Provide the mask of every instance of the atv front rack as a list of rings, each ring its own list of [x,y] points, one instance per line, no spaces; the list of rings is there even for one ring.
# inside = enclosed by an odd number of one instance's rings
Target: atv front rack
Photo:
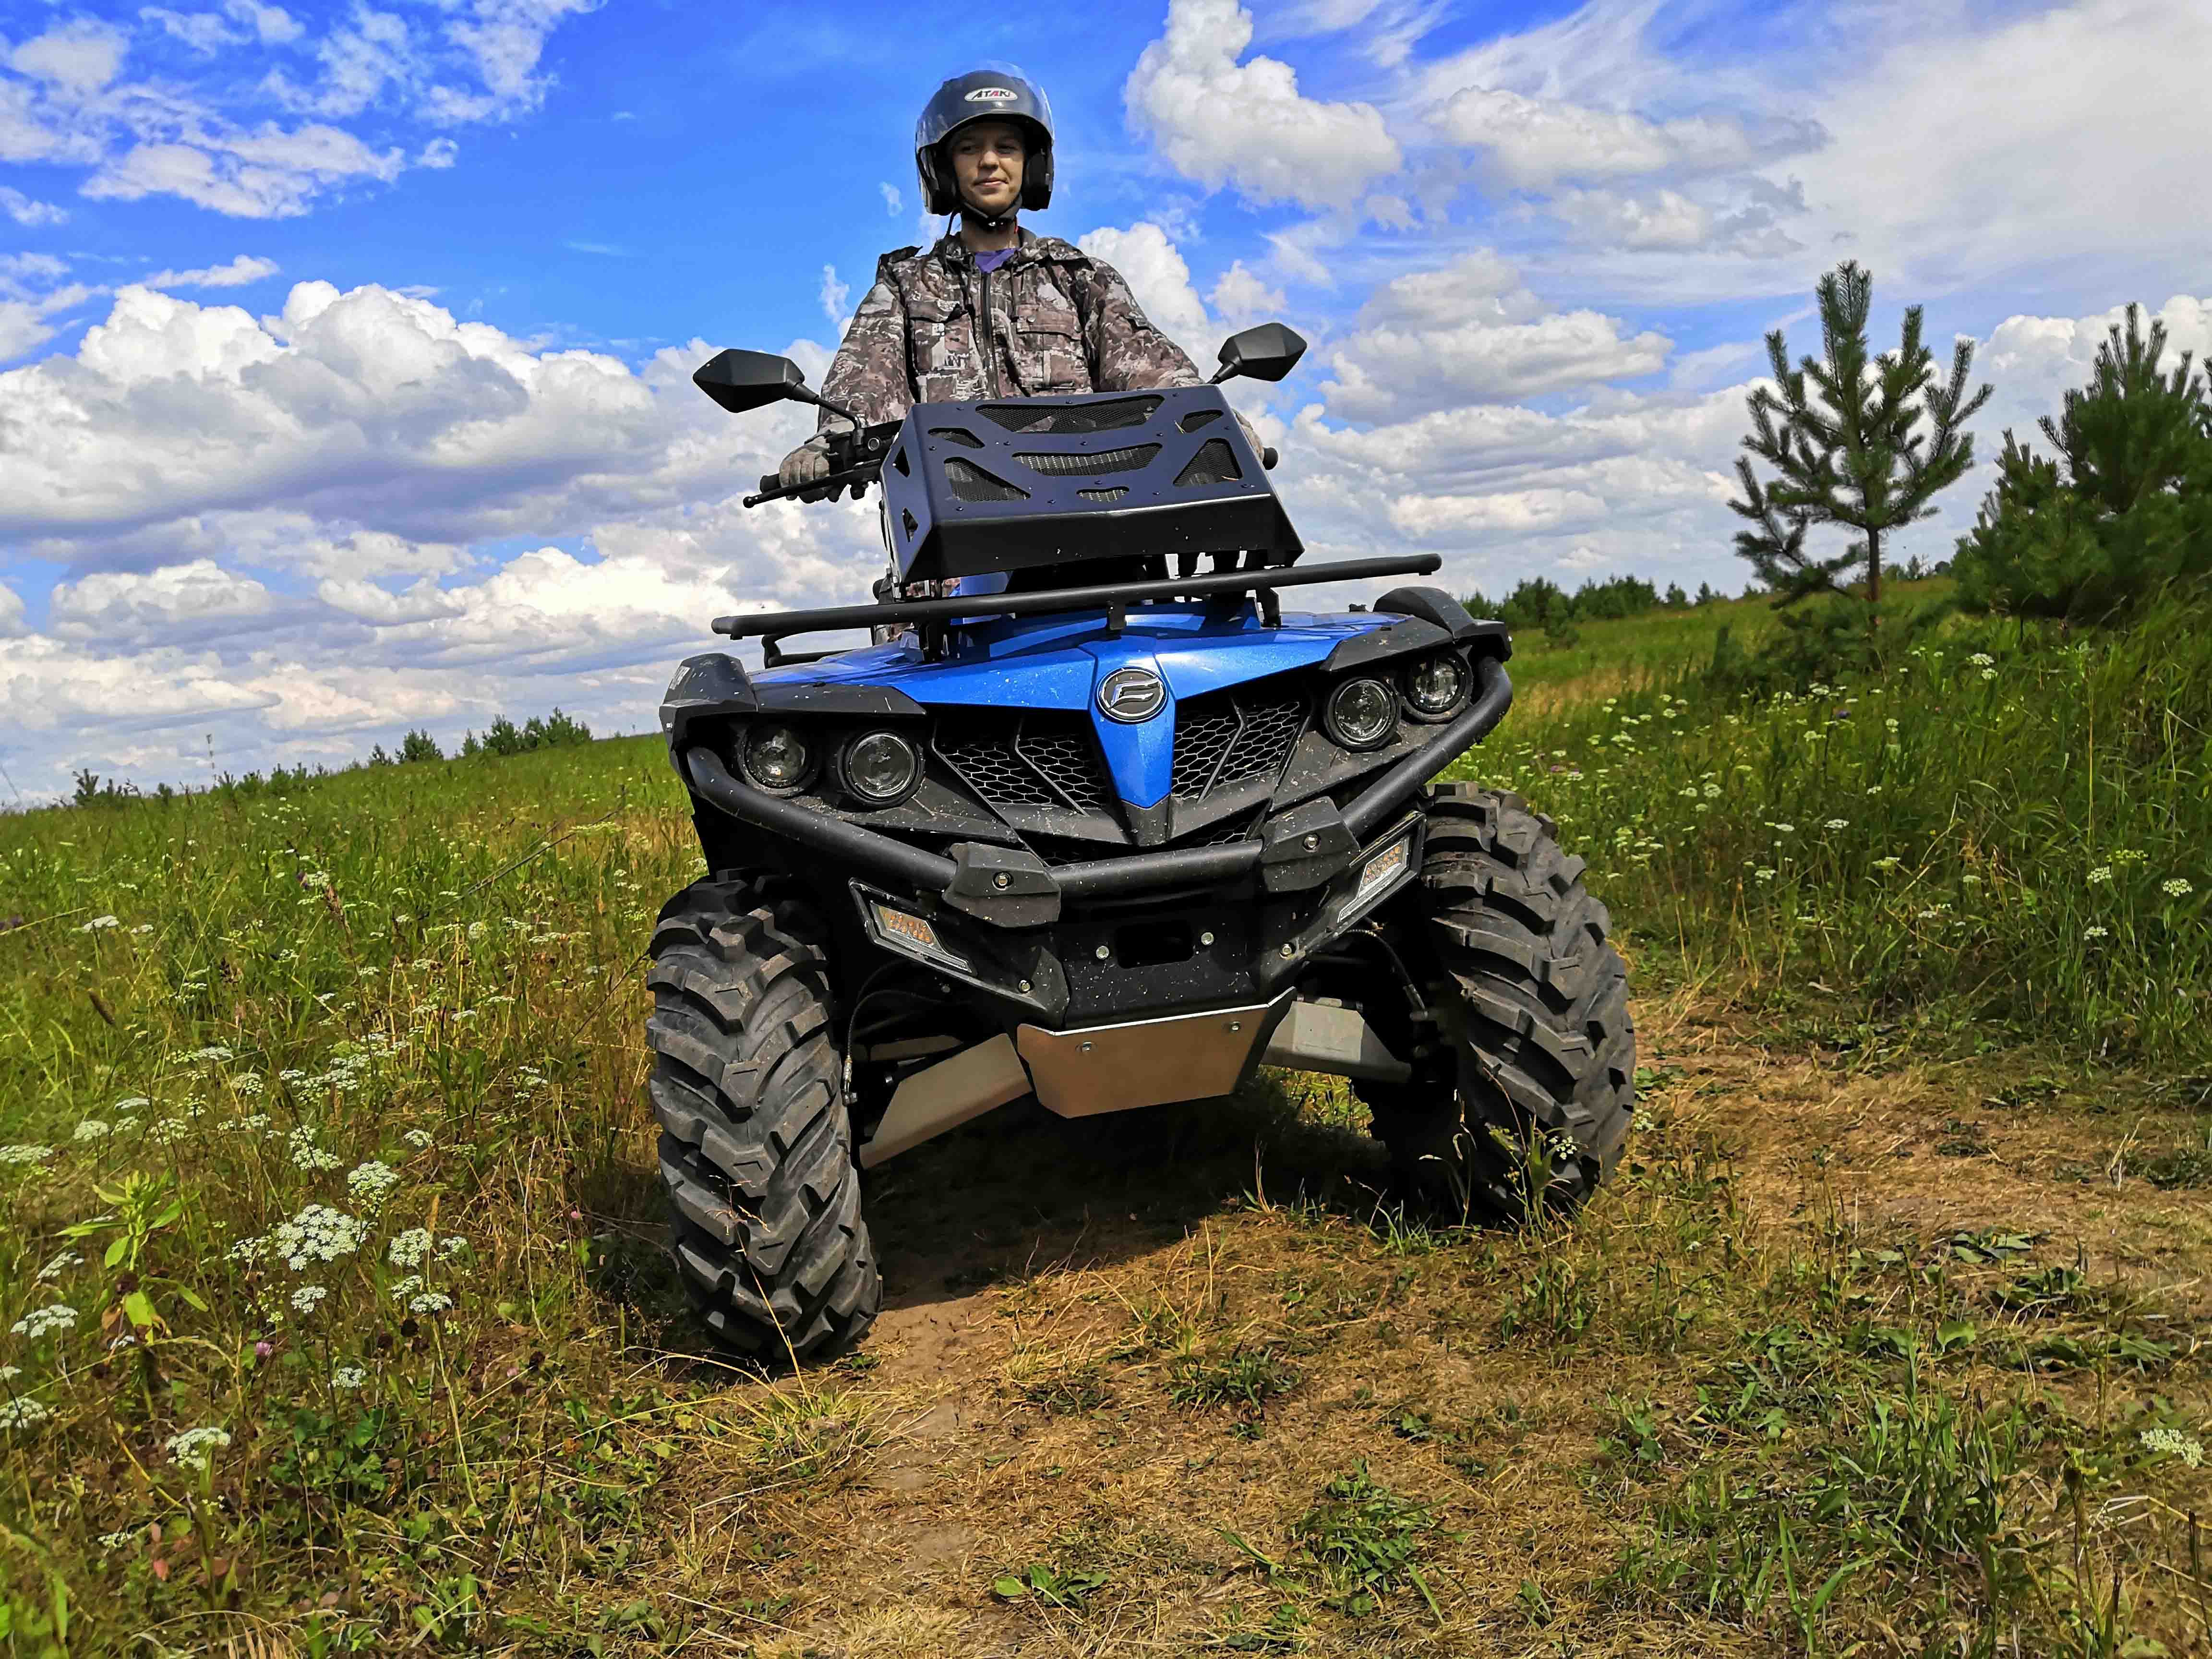
[[[1029,851],[962,842],[944,855],[765,793],[738,778],[713,750],[702,744],[683,750],[680,768],[696,795],[733,817],[799,843],[827,852],[874,878],[939,896],[947,905],[997,926],[1032,927],[1056,921],[1064,904],[1173,889],[1221,884],[1260,872],[1266,879],[1271,865],[1308,866],[1294,880],[1306,885],[1318,878],[1315,861],[1305,855],[1319,835],[1339,849],[1329,861],[1342,865],[1430,778],[1496,727],[1510,708],[1513,690],[1503,663],[1493,656],[1475,658],[1476,694],[1465,711],[1372,782],[1336,815],[1342,830],[1332,833],[1308,807],[1282,816],[1280,826],[1263,824],[1259,839],[1050,866]]]
[[[1435,572],[1442,566],[1441,556],[1433,553],[1346,561],[1303,568],[1283,566],[1021,593],[985,594],[811,610],[763,611],[714,618],[712,631],[733,638],[760,637],[768,666],[809,658],[781,654],[777,647],[787,638],[803,634],[902,625],[921,629],[927,645],[951,623],[991,617],[1103,610],[1109,631],[1120,632],[1130,605],[1158,599],[1256,594],[1266,625],[1279,626],[1280,611],[1275,590],[1284,587]]]

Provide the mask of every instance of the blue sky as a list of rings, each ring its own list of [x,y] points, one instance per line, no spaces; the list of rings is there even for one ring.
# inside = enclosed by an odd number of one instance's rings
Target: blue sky
[[[923,239],[908,147],[915,113],[938,78],[988,58],[1018,61],[1049,89],[1061,127],[1059,198],[1034,223],[1120,265],[1155,319],[1202,359],[1232,326],[1279,315],[1315,343],[1291,383],[1240,393],[1286,455],[1278,482],[1319,554],[1435,548],[1460,586],[1617,572],[1741,586],[1724,500],[1761,333],[1788,323],[1801,349],[1813,277],[1847,255],[1873,267],[1885,332],[1908,300],[1925,304],[1932,337],[1974,336],[1998,394],[1981,427],[1984,455],[2080,377],[2113,307],[2140,300],[2201,349],[2211,16],[2190,1],[1595,0],[1574,7],[1419,0],[1148,0],[1052,9],[681,5],[643,0],[9,2],[0,7],[0,759],[29,798],[55,792],[82,763],[150,781],[302,761],[337,763],[417,724],[441,736],[561,702],[607,729],[644,727],[667,669],[721,610],[861,596],[878,560],[868,507],[744,513],[734,499],[799,432],[795,410],[731,421],[696,398],[684,374],[711,346],[789,348],[817,372],[880,252]],[[1934,557],[1971,518],[1978,479],[1919,538]]]

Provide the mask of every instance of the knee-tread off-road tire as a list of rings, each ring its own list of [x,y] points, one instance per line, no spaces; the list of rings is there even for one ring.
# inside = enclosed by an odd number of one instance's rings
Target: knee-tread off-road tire
[[[768,882],[706,878],[685,889],[663,908],[653,939],[650,1098],[662,1129],[659,1164],[672,1207],[672,1253],[682,1280],[710,1329],[725,1345],[769,1362],[833,1356],[862,1336],[880,1305],[880,1279],[863,1218],[820,926],[806,907]]]
[[[1451,1066],[1405,1087],[1363,1086],[1378,1137],[1389,1146],[1401,1185],[1434,1203],[1516,1217],[1528,1213],[1533,1176],[1547,1207],[1570,1210],[1581,1203],[1615,1164],[1632,1121],[1635,1054],[1625,964],[1607,940],[1608,913],[1583,884],[1583,860],[1561,849],[1552,819],[1530,811],[1520,797],[1451,782],[1437,786],[1429,811],[1424,866],[1417,882],[1389,908],[1384,926],[1426,988],[1433,1014],[1452,1048]]]

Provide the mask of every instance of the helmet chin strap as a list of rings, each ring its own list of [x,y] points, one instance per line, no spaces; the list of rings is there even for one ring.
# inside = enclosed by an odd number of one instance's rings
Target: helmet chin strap
[[[1018,181],[1015,182],[1012,203],[1003,214],[994,215],[976,204],[968,195],[965,187],[958,183],[956,173],[955,191],[962,216],[984,231],[995,233],[1013,225],[1019,210],[1022,187]]]
[[[1013,225],[1019,210],[1018,192],[1014,204],[1000,215],[993,216],[976,205],[968,198],[963,191],[958,195],[962,218],[983,230],[994,233]]]

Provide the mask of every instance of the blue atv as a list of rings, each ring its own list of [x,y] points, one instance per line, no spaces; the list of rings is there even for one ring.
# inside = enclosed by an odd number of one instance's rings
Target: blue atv
[[[1616,1163],[1632,1121],[1634,1052],[1625,969],[1576,859],[1520,798],[1431,780],[1498,725],[1510,702],[1509,634],[1432,586],[1401,586],[1345,614],[1285,613],[1284,589],[1437,570],[1433,554],[1300,565],[1300,541],[1218,382],[1235,374],[1281,380],[1304,343],[1272,323],[1231,338],[1205,387],[918,405],[896,424],[846,424],[809,499],[877,485],[891,568],[872,605],[723,617],[717,633],[762,641],[761,672],[720,652],[683,662],[660,713],[710,873],[665,904],[653,938],[652,1094],[680,1277],[718,1338],[764,1360],[833,1355],[863,1335],[879,1306],[880,1279],[862,1207],[866,1172],[971,1118],[1026,1097],[1068,1117],[1222,1097],[1264,1064],[1346,1076],[1368,1107],[1406,1194],[1464,1214],[1577,1204]],[[787,358],[725,350],[693,377],[726,410],[820,399]],[[871,643],[834,652],[787,652],[793,637],[868,629]],[[766,478],[748,507],[799,494]]]

